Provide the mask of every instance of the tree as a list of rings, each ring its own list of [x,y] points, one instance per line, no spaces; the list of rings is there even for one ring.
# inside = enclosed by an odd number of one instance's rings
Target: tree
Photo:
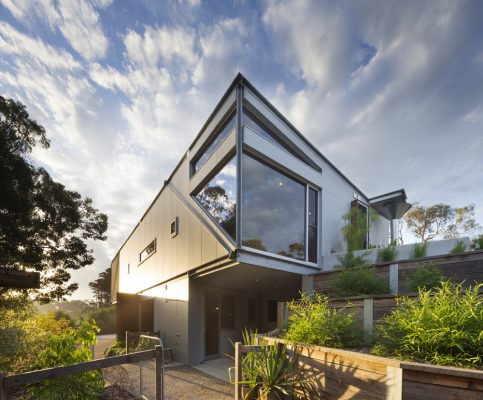
[[[474,218],[474,204],[459,208],[441,203],[430,206],[421,206],[416,202],[411,209],[405,215],[404,220],[409,230],[424,243],[437,237],[450,238],[456,238],[464,234],[469,234],[481,228]]]
[[[44,168],[34,166],[29,159],[29,155],[36,144],[48,149],[50,144],[43,127],[30,118],[25,106],[18,102],[0,96],[0,185],[2,192],[0,199],[0,266],[11,269],[22,270],[35,270],[41,272],[41,290],[29,291],[38,301],[47,302],[54,299],[60,300],[75,291],[79,285],[69,282],[70,276],[69,270],[75,270],[92,264],[94,260],[91,249],[87,246],[87,240],[106,240],[104,234],[107,228],[107,216],[94,208],[90,198],[84,198],[77,192],[68,190],[61,183],[55,182]],[[5,294],[10,289],[0,288],[0,296]]]
[[[95,280],[89,283],[89,286],[94,295],[96,304],[99,306],[107,305],[110,304],[111,298],[111,268],[107,268],[106,270],[100,273],[98,279]]]

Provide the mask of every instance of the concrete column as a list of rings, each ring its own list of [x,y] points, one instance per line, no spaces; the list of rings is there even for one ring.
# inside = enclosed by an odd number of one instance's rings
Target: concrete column
[[[398,294],[399,290],[398,286],[399,278],[398,274],[399,268],[399,264],[391,264],[389,267],[389,281],[390,293],[393,294]]]
[[[374,301],[372,297],[364,300],[363,317],[363,326],[364,342],[371,343],[373,338],[373,305]]]
[[[314,277],[311,275],[303,275],[302,278],[302,286],[301,291],[304,293],[308,293],[313,292],[314,288]]]

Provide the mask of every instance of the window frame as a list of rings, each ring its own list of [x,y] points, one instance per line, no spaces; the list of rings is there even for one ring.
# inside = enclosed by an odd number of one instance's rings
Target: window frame
[[[276,259],[298,263],[304,265],[318,266],[320,250],[320,206],[320,190],[314,185],[307,180],[289,173],[281,168],[275,163],[271,162],[265,154],[261,156],[245,149],[241,153],[242,156],[248,156],[252,158],[266,166],[304,186],[304,206],[305,210],[304,219],[304,258],[303,260],[282,255],[246,246],[242,244],[243,240],[243,221],[240,221],[241,225],[240,240],[240,247],[245,250]],[[317,252],[317,262],[308,261],[308,204],[309,200],[308,197],[310,187],[317,192],[317,202],[316,206],[317,214]],[[243,207],[242,194],[240,198],[241,202],[239,206],[239,213],[237,217],[243,218]],[[243,169],[242,165],[242,171],[240,174],[240,179],[242,179]]]
[[[196,175],[202,168],[211,157],[215,154],[217,149],[221,146],[230,135],[232,131],[237,129],[236,121],[237,117],[236,110],[230,110],[221,120],[217,126],[213,130],[205,142],[191,159],[190,162],[190,178]],[[234,126],[230,129],[225,137],[214,147],[211,153],[202,164],[199,165],[198,169],[196,169],[196,165],[201,158],[215,141],[216,139],[223,131],[233,120]]]
[[[179,217],[177,216],[171,221],[170,226],[170,234],[171,238],[173,238],[177,236],[179,232],[179,225],[178,220],[179,222]],[[173,223],[175,228],[174,231],[174,233],[172,229],[173,225]]]
[[[199,192],[227,165],[233,160],[236,160],[238,153],[234,150],[228,153],[216,166],[200,183],[195,189],[191,191],[190,196],[200,208],[203,212],[215,225],[229,240],[231,244],[236,245],[236,237],[235,238],[228,232],[226,230],[205,208],[196,197]],[[235,196],[235,218],[238,219],[240,214],[239,213],[238,197],[238,193]],[[239,171],[237,169],[236,173],[237,175],[235,181],[237,180],[239,175]],[[235,237],[237,235],[236,228],[235,230]],[[238,188],[236,184],[237,192]]]
[[[147,260],[153,255],[157,252],[157,241],[155,237],[139,254],[139,259],[138,266],[139,266]],[[154,242],[154,250],[143,259],[142,260],[142,255]]]

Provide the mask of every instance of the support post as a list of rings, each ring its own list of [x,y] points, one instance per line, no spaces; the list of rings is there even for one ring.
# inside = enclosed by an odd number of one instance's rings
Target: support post
[[[363,319],[363,324],[364,342],[367,344],[371,344],[373,337],[373,320],[374,316],[373,311],[374,298],[369,298],[364,300]]]
[[[125,331],[125,346],[126,354],[128,354],[128,343],[129,331]]]
[[[288,306],[287,302],[278,302],[277,305],[277,328],[281,330],[287,328],[288,324]]]
[[[402,400],[402,368],[397,367],[393,366],[387,366],[386,379],[386,400]]]
[[[155,348],[155,400],[163,400],[164,396],[164,376],[163,372],[164,366],[164,353],[163,349],[160,345],[156,345]]]
[[[235,400],[241,400],[242,398],[241,387],[240,383],[242,379],[242,358],[241,343],[236,341],[235,346]]]
[[[3,379],[5,375],[3,372],[0,372],[0,400],[5,400],[7,399],[6,395],[6,391],[4,390],[3,383]]]
[[[390,264],[389,269],[389,279],[390,293],[393,294],[398,294],[399,290],[398,286],[399,280],[399,275],[398,277],[399,269],[399,264]]]

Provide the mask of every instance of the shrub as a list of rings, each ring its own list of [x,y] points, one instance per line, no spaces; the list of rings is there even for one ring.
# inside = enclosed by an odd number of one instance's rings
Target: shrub
[[[37,362],[33,365],[34,369],[42,369],[88,361],[91,359],[91,355],[90,346],[96,343],[96,335],[99,330],[94,322],[89,322],[81,319],[76,325],[76,329],[68,329],[61,333],[53,335],[49,338],[47,347],[38,354]],[[104,380],[100,371],[90,371],[84,373],[43,381],[34,386],[30,390],[30,394],[34,399],[43,400],[92,400],[97,399],[104,387]]]
[[[116,329],[116,310],[115,306],[108,306],[110,307],[92,308],[85,312],[85,319],[94,320],[99,328],[101,334],[115,333]]]
[[[419,258],[423,258],[426,257],[427,251],[427,242],[422,242],[414,245],[414,247],[411,252],[411,258],[415,259]]]
[[[383,279],[378,277],[374,267],[355,267],[343,270],[339,272],[335,285],[335,291],[338,296],[354,296],[368,294],[384,294],[389,292],[388,284]]]
[[[333,309],[328,306],[328,300],[326,296],[316,293],[309,294],[302,294],[302,298],[298,301],[293,301],[289,303],[289,310],[293,311],[289,318],[289,323],[288,328],[283,337],[292,342],[318,345],[338,348],[343,347],[352,347],[357,346],[360,342],[361,337],[356,328],[356,321],[353,314],[344,309],[340,310]]]
[[[471,245],[470,245],[472,250],[483,250],[483,234],[481,234],[475,238],[471,241]]]
[[[116,338],[109,346],[105,349],[104,354],[105,357],[110,357],[124,354],[126,353],[125,342],[120,340]]]
[[[414,271],[411,275],[405,275],[404,278],[406,285],[408,291],[412,292],[416,292],[420,289],[424,289],[429,290],[439,286],[443,278],[443,274],[436,264],[432,263],[428,263],[430,264],[417,265]]]
[[[391,262],[395,260],[397,256],[398,252],[397,247],[394,245],[390,245],[388,246],[383,248],[378,251],[377,256],[377,262]]]
[[[367,254],[363,254],[358,256],[355,256],[353,252],[350,251],[341,256],[338,257],[339,264],[335,265],[335,269],[359,267],[368,266],[369,262],[366,257],[367,257]]]
[[[298,355],[297,351],[289,352],[285,344],[280,344],[268,345],[265,343],[260,343],[261,348],[259,352],[249,352],[242,360],[242,389],[246,388],[242,398],[247,399],[256,399],[266,400],[274,398],[279,399],[306,398],[311,398],[311,393],[315,390],[315,386],[311,377],[306,377],[303,370],[296,368],[298,364]],[[245,329],[242,333],[244,345],[257,345],[256,333],[250,332]],[[235,369],[231,366],[230,370]]]
[[[378,345],[372,350],[375,354],[409,360],[462,367],[478,368],[483,366],[483,336],[481,331],[483,324],[483,305],[479,291],[483,285],[482,283],[464,291],[461,285],[444,280],[438,288],[432,291],[421,288],[418,299],[404,298],[398,299],[398,308],[382,320],[377,326],[377,339]]]
[[[32,370],[32,366],[36,361],[38,354],[46,348],[50,337],[72,329],[68,320],[62,318],[58,319],[53,313],[49,314],[35,314],[34,309],[31,305],[25,304],[14,307],[4,306],[0,308],[0,371],[13,374],[25,372]]]
[[[455,245],[449,253],[454,255],[464,253],[466,250],[466,246],[465,242],[458,240]]]

